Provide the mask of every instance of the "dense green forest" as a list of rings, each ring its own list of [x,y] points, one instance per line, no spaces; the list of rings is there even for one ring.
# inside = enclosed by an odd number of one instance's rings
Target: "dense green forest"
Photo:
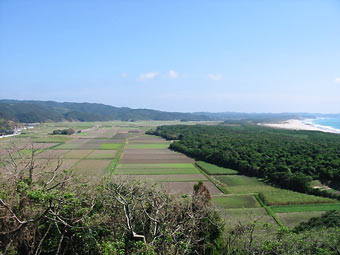
[[[179,140],[170,145],[171,149],[184,153],[192,157],[225,167],[237,170],[244,174],[254,176],[265,178],[280,187],[302,192],[317,192],[310,189],[310,182],[314,179],[323,179],[327,180],[340,181],[340,135],[311,131],[300,131],[282,130],[262,127],[253,125],[233,126],[204,126],[200,125],[192,126],[174,125],[176,126],[163,126],[159,127],[152,133],[171,140]]]
[[[121,120],[125,121],[142,120],[183,120],[187,121],[198,120],[203,121],[213,119],[204,115],[187,113],[169,112],[145,109],[132,109],[125,107],[120,108],[102,104],[88,103],[61,103],[50,101],[29,101],[7,100],[0,100],[0,118],[17,122],[32,123],[45,122],[54,121],[52,122],[65,121],[98,121]]]

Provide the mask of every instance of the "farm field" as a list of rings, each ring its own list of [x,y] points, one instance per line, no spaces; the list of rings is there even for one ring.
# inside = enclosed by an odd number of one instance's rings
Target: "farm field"
[[[258,192],[272,191],[277,189],[261,181],[254,177],[249,177],[241,175],[214,175],[213,177],[216,179],[225,186],[230,193],[235,194],[260,193]]]
[[[75,174],[94,181],[105,175],[112,175],[112,178],[129,178],[147,182],[155,183],[166,190],[169,194],[180,195],[192,195],[193,187],[197,182],[202,181],[208,189],[212,197],[212,203],[226,219],[230,226],[234,226],[240,221],[244,223],[254,220],[265,223],[276,224],[274,220],[253,196],[259,193],[262,200],[285,226],[292,227],[301,222],[329,210],[340,210],[340,204],[335,200],[303,194],[291,191],[284,190],[273,187],[256,178],[240,175],[237,171],[200,161],[196,162],[183,154],[168,149],[170,142],[155,136],[146,135],[145,131],[158,125],[167,124],[179,124],[179,122],[127,122],[114,121],[110,122],[64,123],[53,123],[43,124],[12,139],[5,139],[0,141],[0,154],[4,154],[13,141],[23,147],[23,155],[27,152],[24,145],[34,142],[38,167],[42,170],[53,170],[57,164],[57,159],[62,159],[62,165],[59,170],[72,169]],[[54,129],[72,128],[81,132],[69,136],[55,135],[49,135]]]
[[[166,190],[170,194],[174,194],[178,195],[183,194],[193,194],[193,187],[198,181],[202,181],[209,190],[211,194],[221,194],[221,191],[211,182],[201,172],[194,164],[194,160],[180,153],[175,152],[168,149],[169,142],[161,138],[149,135],[145,135],[144,131],[133,138],[128,138],[127,143],[122,153],[117,167],[114,173],[121,177],[128,176],[139,180],[156,182]]]
[[[221,216],[225,221],[228,227],[231,228],[237,227],[240,224],[244,225],[256,222],[259,225],[264,225],[264,224],[268,225],[268,224],[275,227],[277,225],[273,218],[267,214],[266,210],[263,208],[237,208],[235,209],[225,209],[219,210],[219,212]],[[270,235],[270,232],[266,233]]]
[[[117,170],[117,174],[122,175],[169,175],[188,174],[200,174],[199,170],[198,169],[184,168],[148,168],[150,169],[142,168],[136,168],[138,169],[130,168],[118,168]]]
[[[114,158],[117,151],[118,150],[93,150],[87,157],[87,159],[109,159]]]
[[[279,206],[271,206],[273,212],[278,213],[300,212],[322,211],[339,210],[340,210],[340,204],[338,203],[329,203],[327,204],[307,204],[299,205]]]
[[[277,213],[276,215],[281,222],[286,226],[292,228],[296,227],[298,225],[302,222],[305,222],[309,220],[310,218],[317,217],[321,216],[324,212],[325,211],[312,211],[308,212],[301,212],[281,213]]]
[[[159,174],[157,175],[127,175],[127,178],[131,178],[143,181],[163,182],[191,182],[206,181],[208,180],[204,175],[200,174],[170,174],[172,175],[167,174],[163,175]]]
[[[162,149],[167,148],[169,147],[169,143],[138,143],[136,144],[129,144],[128,143],[127,148],[136,149]]]
[[[199,160],[196,164],[204,171],[208,174],[211,175],[221,175],[238,174],[238,171],[237,171],[230,169],[217,166],[206,162],[200,161]]]
[[[105,175],[106,170],[108,170],[108,168],[111,162],[111,160],[92,160],[87,159],[79,161],[74,167],[73,167],[77,173],[81,174],[79,175],[90,176],[101,176]]]
[[[260,207],[260,205],[254,197],[255,196],[249,195],[234,195],[232,196],[214,196],[212,197],[212,201],[217,208],[222,209],[243,208],[256,208]]]
[[[337,203],[337,200],[311,195],[296,192],[288,190],[278,189],[272,191],[268,191],[260,193],[260,197],[266,204],[271,206],[274,205],[290,205],[307,204],[328,203]]]

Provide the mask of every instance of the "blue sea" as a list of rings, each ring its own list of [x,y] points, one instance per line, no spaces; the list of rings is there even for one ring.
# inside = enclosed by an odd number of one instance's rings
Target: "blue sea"
[[[313,124],[325,126],[340,130],[340,118],[323,118],[321,119],[316,119],[312,120]]]

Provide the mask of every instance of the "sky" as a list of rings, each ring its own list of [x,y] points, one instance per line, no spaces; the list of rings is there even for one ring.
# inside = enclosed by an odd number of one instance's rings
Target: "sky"
[[[303,112],[340,113],[340,0],[334,0],[219,0],[161,0],[97,0],[35,0],[0,0],[0,99],[54,100],[60,102],[87,102],[102,103],[119,107],[146,108],[169,111],[192,112],[208,111],[213,112]]]

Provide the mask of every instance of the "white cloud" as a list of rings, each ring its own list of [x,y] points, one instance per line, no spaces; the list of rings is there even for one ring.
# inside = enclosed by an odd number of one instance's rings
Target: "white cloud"
[[[172,70],[169,70],[168,75],[169,78],[175,79],[179,77],[179,75],[176,71]]]
[[[124,78],[128,77],[127,76],[127,73],[123,72],[122,74],[121,72],[121,77]]]
[[[159,73],[157,72],[147,72],[149,73],[145,73],[141,74],[137,80],[143,81],[144,80],[150,79],[154,79],[155,77],[159,75]]]
[[[222,76],[219,74],[208,74],[208,77],[209,79],[217,81],[222,80]]]
[[[340,78],[336,78],[335,81],[336,83],[340,83]]]

